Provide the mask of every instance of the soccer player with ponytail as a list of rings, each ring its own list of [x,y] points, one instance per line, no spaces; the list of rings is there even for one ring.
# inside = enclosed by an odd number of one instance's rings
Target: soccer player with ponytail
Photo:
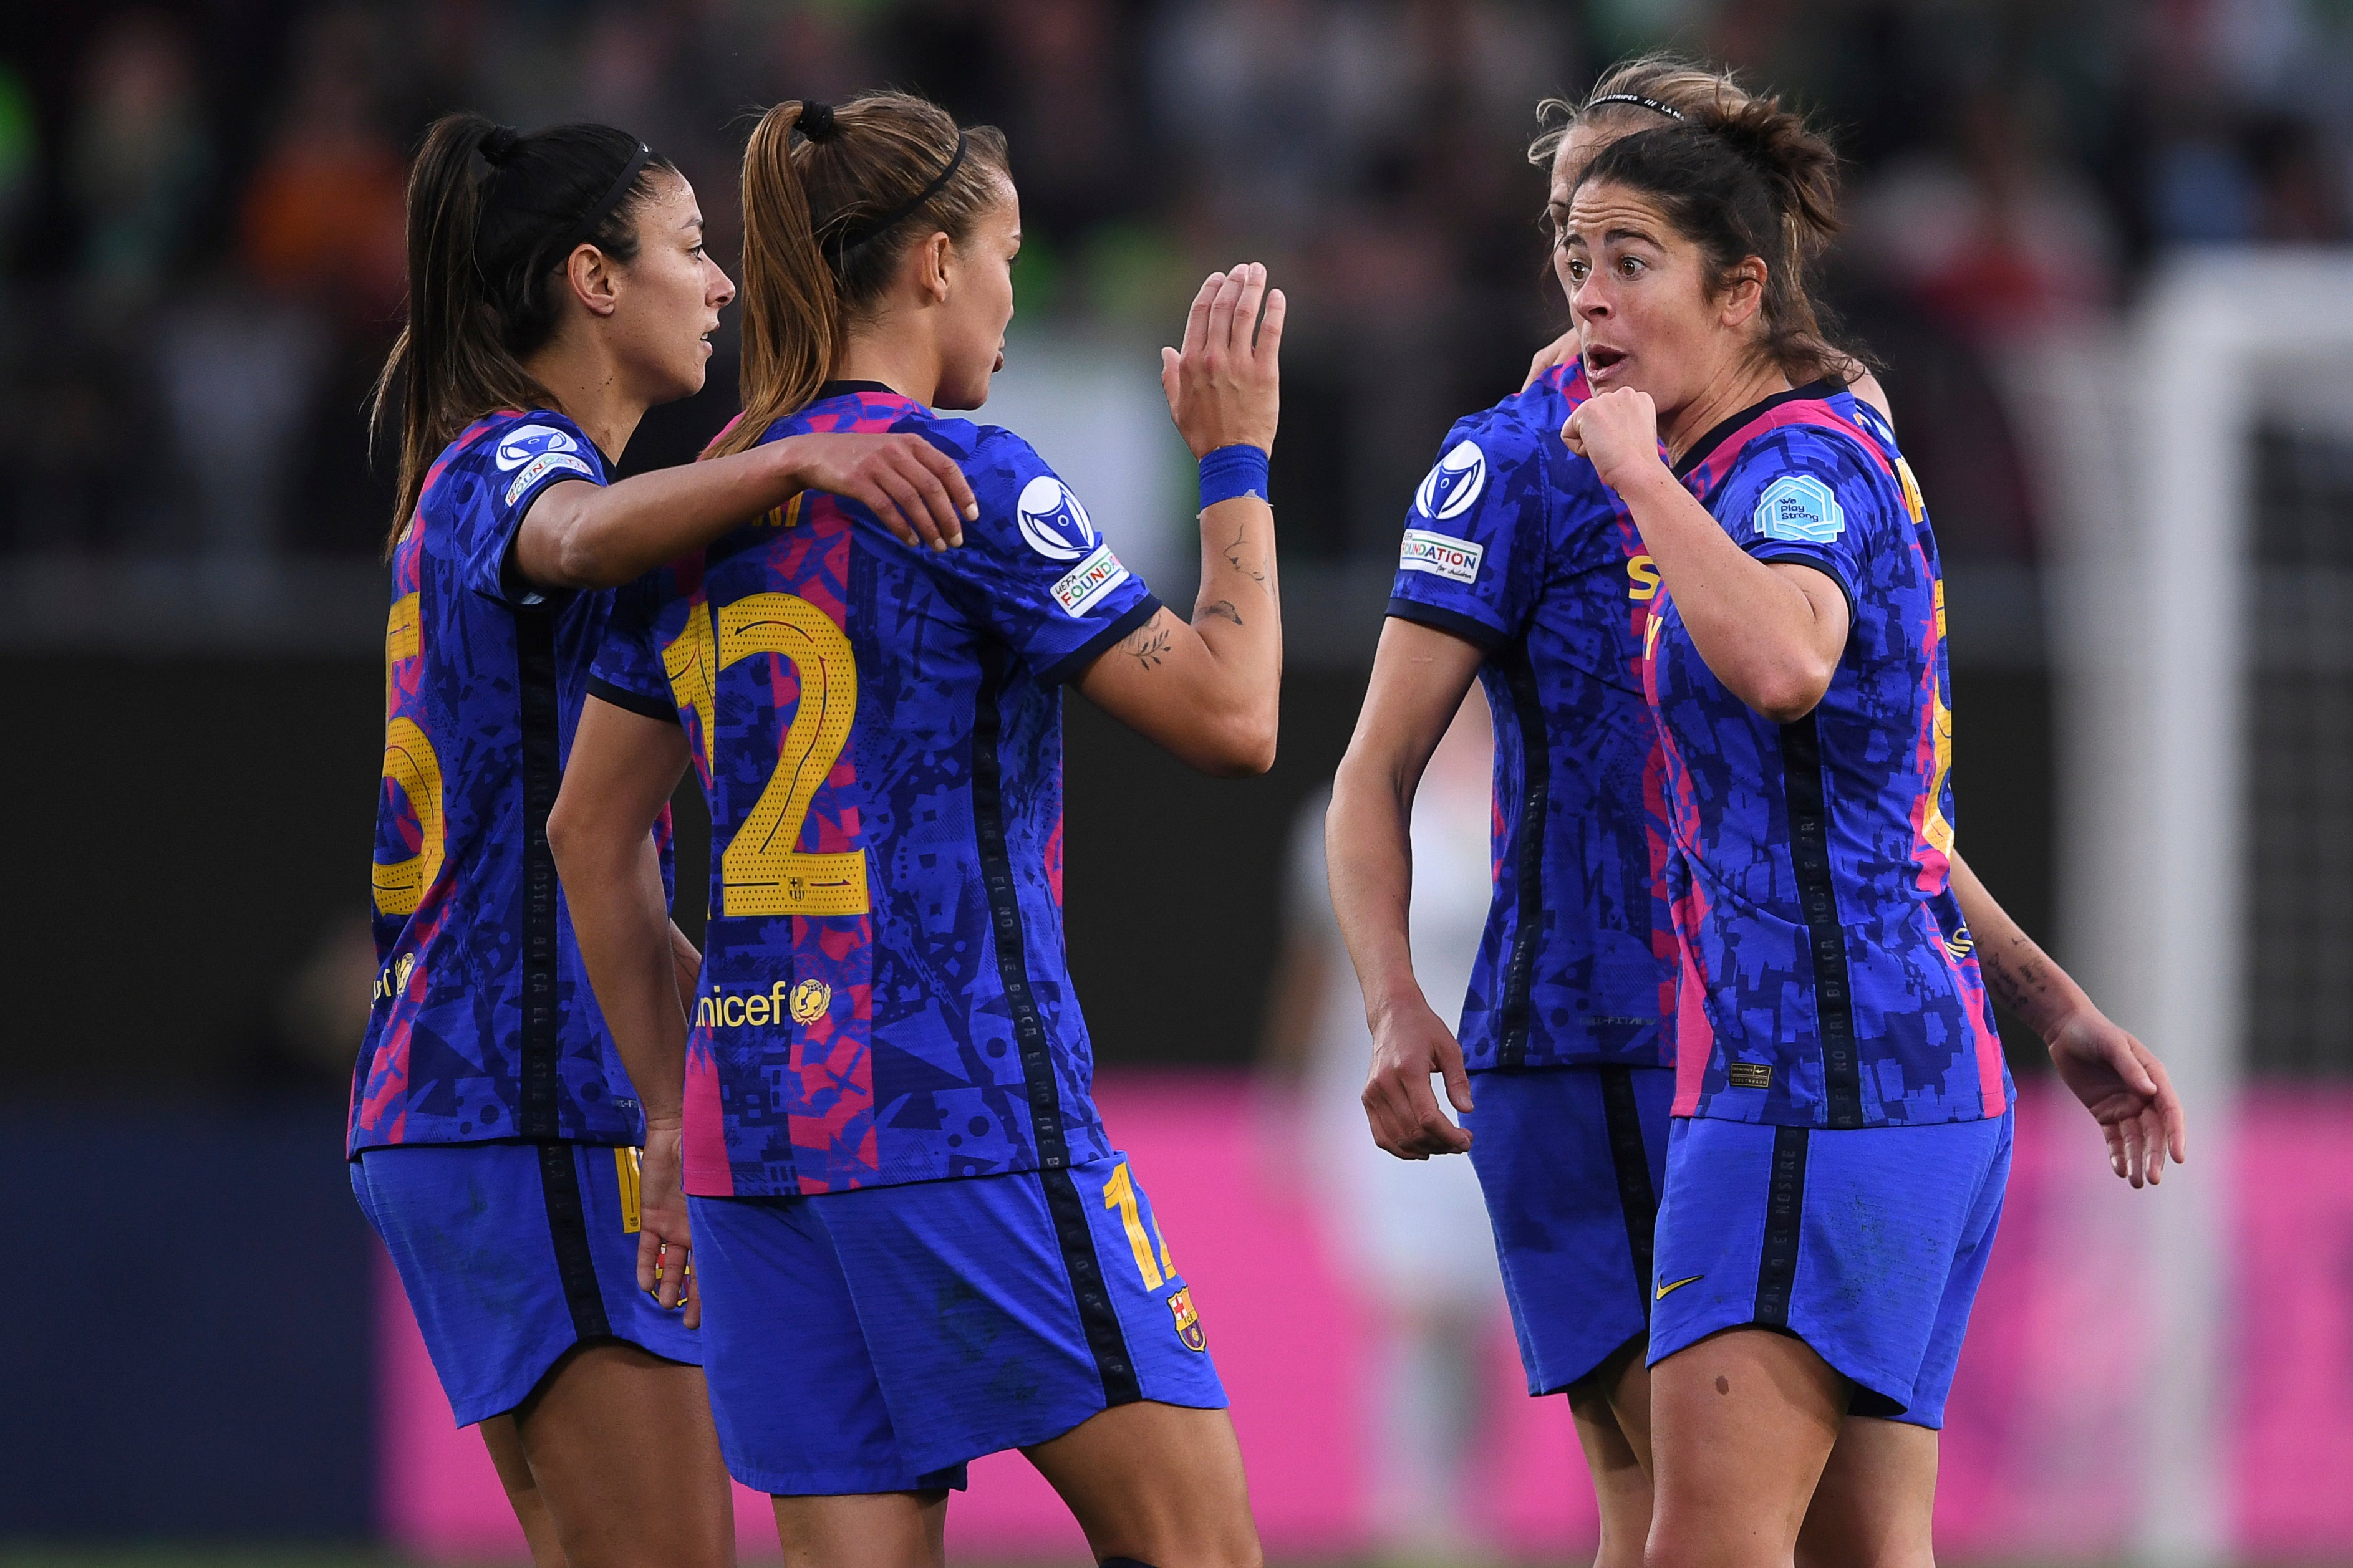
[[[1590,395],[1576,329],[1538,354],[1521,394],[1456,425],[1414,507],[1365,710],[1336,784],[1330,826],[1333,897],[1358,966],[1377,1044],[1364,1101],[1377,1142],[1405,1159],[1469,1152],[1487,1196],[1531,1394],[1567,1392],[1599,1500],[1601,1568],[1632,1568],[1642,1560],[1652,1512],[1648,1319],[1684,1284],[1651,1268],[1676,1062],[1678,943],[1665,894],[1672,847],[1662,741],[1642,690],[1641,660],[1661,573],[1634,520],[1586,459],[1561,445],[1558,429]],[[1405,917],[1412,868],[1406,812],[1431,748],[1472,679],[1485,682],[1497,720],[1495,900],[1459,1041],[1413,984]],[[2155,1180],[2147,1133],[2178,1110],[2138,1042],[2106,1019],[2010,920],[1952,853],[1953,886],[1992,984],[2048,1037],[2063,1074],[2106,1126],[2117,1175]],[[1613,67],[1578,106],[1548,100],[1530,159],[1551,173],[1549,218],[1560,237],[1586,165],[1620,138],[1759,111],[1732,78],[1666,54]],[[1857,1542],[1926,1546],[1925,1512],[1906,1513],[1901,1478],[1933,1472],[1934,1432],[1916,1416],[1881,1420],[1866,1412],[1846,1421],[1809,1514],[1801,1551],[1813,1560],[1854,1560]],[[1885,429],[1883,394],[1851,363],[1852,391]],[[1461,1125],[1444,1117],[1430,1085],[1441,1076]],[[1555,249],[1567,290],[1570,252]],[[1806,234],[1809,256],[1828,235]]]
[[[1061,911],[1060,692],[1067,686],[1199,769],[1226,775],[1263,772],[1275,752],[1282,646],[1267,463],[1276,426],[1282,300],[1256,265],[1209,277],[1161,372],[1174,419],[1200,464],[1201,590],[1189,621],[1159,604],[1097,533],[1082,501],[1018,435],[933,412],[979,407],[1001,363],[1020,215],[1003,137],[906,94],[870,93],[836,107],[787,101],[763,117],[744,153],[744,412],[706,467],[751,459],[819,430],[906,431],[955,457],[979,500],[959,551],[927,554],[896,548],[860,497],[813,491],[652,574],[618,607],[550,831],[598,994],[655,1127],[683,1130],[684,1205],[670,1172],[648,1172],[647,1231],[693,1255],[720,1444],[736,1479],[772,1494],[787,1561],[897,1568],[940,1562],[946,1498],[975,1457],[1018,1447],[1057,1488],[1104,1563],[1256,1566],[1260,1557],[1236,1442],[1198,1311],[1143,1188],[1094,1110],[1089,1037],[1067,968]],[[638,843],[691,762],[710,800],[714,842],[707,960],[690,1023],[681,1021],[666,955],[659,886]]]
[[[674,168],[626,132],[582,123],[526,135],[462,113],[433,125],[408,184],[409,321],[378,383],[377,417],[397,422],[400,465],[386,650],[386,737],[372,885],[380,970],[373,1014],[354,1077],[347,1151],[356,1197],[390,1249],[458,1423],[479,1425],[539,1564],[732,1562],[732,1510],[676,1259],[653,1300],[637,1288],[638,1155],[649,1129],[586,981],[544,833],[616,585],[814,485],[858,495],[908,537],[944,547],[959,534],[972,496],[951,461],[911,436],[810,435],[723,462],[610,483],[607,470],[649,407],[698,391],[730,282],[705,254],[694,193]],[[628,847],[659,899],[669,877],[667,819]],[[672,1013],[692,989],[697,954],[670,927]]]
[[[1677,931],[1676,1093],[1654,1242],[1650,1399],[1655,1493],[1650,1561],[1731,1564],[1929,1560],[1936,1431],[1997,1221],[2009,1163],[2013,1093],[1990,1012],[1981,951],[2005,994],[2044,1033],[2062,1076],[2104,1127],[2116,1171],[2139,1185],[2185,1152],[2182,1111],[2153,1055],[2102,1016],[1998,910],[1954,853],[1950,704],[1942,584],[1926,508],[1884,416],[1851,392],[1862,366],[1824,332],[1805,279],[1836,227],[1836,155],[1799,117],[1758,98],[1619,138],[1574,172],[1557,212],[1557,261],[1577,320],[1586,397],[1562,434],[1625,507],[1661,581],[1644,628],[1642,679],[1662,734],[1669,846],[1665,889]]]

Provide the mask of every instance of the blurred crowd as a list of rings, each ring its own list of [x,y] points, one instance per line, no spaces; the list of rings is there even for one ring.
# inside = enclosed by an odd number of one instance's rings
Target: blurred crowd
[[[2032,508],[1999,406],[2005,343],[2095,322],[2126,302],[2155,256],[2182,243],[2342,240],[2353,204],[2353,7],[2317,0],[192,0],[179,5],[24,7],[0,39],[0,553],[369,553],[381,543],[390,484],[370,462],[360,409],[401,310],[404,157],[434,113],[470,106],[522,126],[593,117],[636,130],[694,179],[723,259],[733,256],[733,164],[754,109],[777,99],[905,85],[1009,132],[1025,210],[1018,332],[1165,338],[1200,272],[1248,255],[1272,263],[1294,298],[1281,485],[1288,551],[1328,559],[1377,559],[1449,418],[1512,390],[1528,353],[1566,321],[1543,271],[1542,180],[1522,157],[1540,97],[1580,90],[1617,55],[1662,44],[1726,62],[1821,110],[1853,164],[1851,235],[1837,255],[1831,297],[1883,359],[1950,556],[2032,560]],[[681,458],[723,417],[733,368],[723,355],[700,405],[649,426],[632,464]]]

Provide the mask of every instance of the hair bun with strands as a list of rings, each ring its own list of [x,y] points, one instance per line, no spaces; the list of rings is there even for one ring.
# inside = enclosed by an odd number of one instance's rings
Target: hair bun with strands
[[[512,155],[522,138],[518,130],[512,126],[498,125],[485,132],[478,144],[478,150],[486,162],[496,167],[504,165]]]
[[[830,136],[836,128],[834,110],[829,103],[805,100],[794,127],[811,142],[820,142]]]

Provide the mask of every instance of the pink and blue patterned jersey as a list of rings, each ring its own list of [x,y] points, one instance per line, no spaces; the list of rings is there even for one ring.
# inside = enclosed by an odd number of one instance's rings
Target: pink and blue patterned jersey
[[[610,593],[538,593],[512,576],[509,557],[521,520],[548,486],[564,481],[606,482],[606,462],[592,442],[562,414],[501,412],[473,424],[436,459],[396,551],[386,647],[386,739],[376,818],[373,902],[379,969],[373,1012],[354,1077],[347,1153],[385,1145],[530,1139],[632,1144],[642,1140],[642,1114],[592,995],[558,886],[544,831],[613,598]],[[671,872],[667,813],[658,829],[666,883]]]
[[[1669,593],[1658,595],[1644,672],[1666,746],[1674,852],[1667,883],[1680,941],[1677,1115],[1830,1128],[1938,1123],[2000,1116],[2011,1093],[1987,994],[1947,871],[1953,836],[1950,694],[1937,552],[1919,491],[1883,419],[1834,384],[1820,383],[1772,397],[1717,426],[1678,462],[1675,472],[1743,549],[1760,561],[1801,563],[1836,580],[1852,610],[1850,637],[1824,698],[1803,720],[1777,724],[1731,694],[1702,660]]]
[[[856,502],[810,492],[625,590],[595,673],[597,697],[683,724],[710,805],[714,846],[704,967],[688,1044],[684,1103],[686,1187],[696,1196],[782,1195],[1080,1164],[1111,1152],[1092,1099],[1092,1049],[1066,964],[1061,913],[1060,689],[1159,608],[1101,540],[1078,498],[1018,436],[932,413],[877,384],[828,384],[807,409],[771,426],[765,440],[816,430],[917,431],[958,462],[980,503],[962,548],[940,553],[902,545]]]
[[[1675,938],[1660,887],[1667,853],[1659,741],[1641,686],[1642,631],[1659,579],[1630,522],[1588,462],[1564,445],[1559,429],[1589,391],[1575,361],[1547,373],[1525,391],[1455,424],[1409,514],[1388,614],[1455,635],[1483,651],[1480,673],[1494,721],[1494,894],[1459,1028],[1468,1068],[1671,1063]]]

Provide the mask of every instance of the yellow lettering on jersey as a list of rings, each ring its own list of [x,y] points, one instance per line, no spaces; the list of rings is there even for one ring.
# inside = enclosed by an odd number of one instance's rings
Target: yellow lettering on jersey
[[[686,622],[679,636],[663,647],[663,664],[681,719],[689,710],[695,713],[708,764],[713,703],[712,694],[717,668],[712,622],[707,601],[699,598],[690,602]]]
[[[788,1010],[788,995],[795,991],[789,981],[778,980],[765,990],[726,994],[715,989],[697,998],[694,1026],[704,1028],[783,1026],[794,1016]]]
[[[1939,642],[1945,638],[1947,630],[1945,588],[1942,579],[1938,578],[1933,582],[1933,607],[1935,629]]]
[[[1629,598],[1635,601],[1646,601],[1654,597],[1661,584],[1660,574],[1652,558],[1647,554],[1636,554],[1628,561]]]
[[[1933,770],[1928,784],[1928,793],[1922,833],[1923,839],[1940,853],[1949,857],[1954,844],[1954,831],[1942,808],[1942,795],[1950,770],[1952,759],[1952,715],[1940,692],[1935,697],[1932,721]]]
[[[417,658],[421,651],[420,594],[411,593],[394,603],[387,622],[385,668],[385,717],[390,721],[394,687],[394,666],[401,659]]]
[[[641,1170],[639,1150],[629,1147],[616,1147],[613,1152],[615,1160],[623,1231],[628,1235],[640,1232]]]
[[[1645,628],[1644,640],[1644,654],[1646,658],[1652,656],[1662,625],[1662,618],[1654,609],[1649,616]]]
[[[768,784],[721,855],[724,914],[729,916],[849,915],[870,912],[866,851],[803,852],[797,847],[812,802],[845,747],[855,720],[858,687],[853,649],[845,633],[819,607],[794,595],[766,593],[746,596],[720,609],[717,628],[717,668],[723,671],[745,658],[769,654],[792,662],[801,691]]]
[[[1899,458],[1895,465],[1905,509],[1912,521],[1916,525],[1925,520],[1925,500],[1915,478],[1906,459]]]
[[[375,864],[372,868],[374,900],[379,912],[392,917],[414,913],[442,868],[445,851],[442,776],[432,742],[414,719],[391,715],[396,664],[421,656],[421,595],[411,592],[394,604],[387,619],[385,678],[386,728],[380,778],[401,788],[419,825],[419,851],[397,862]]]
[[[1141,1223],[1140,1205],[1126,1162],[1121,1162],[1103,1189],[1104,1207],[1118,1210],[1145,1289],[1158,1290],[1166,1281],[1154,1254],[1151,1238],[1147,1237]]]

